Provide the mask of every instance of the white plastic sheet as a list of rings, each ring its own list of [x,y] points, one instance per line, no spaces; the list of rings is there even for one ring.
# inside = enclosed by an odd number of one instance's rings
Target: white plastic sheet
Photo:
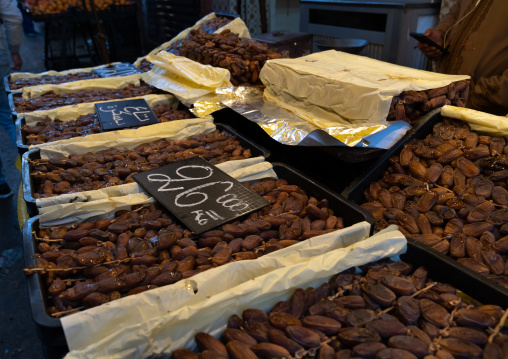
[[[405,237],[394,226],[368,239],[369,226],[363,222],[354,226],[306,241],[262,257],[254,261],[242,261],[219,267],[191,278],[192,286],[198,292],[193,296],[187,291],[187,296],[176,296],[176,302],[167,300],[171,309],[162,310],[158,294],[151,293],[149,298],[138,297],[124,298],[140,301],[132,311],[132,316],[124,314],[132,304],[123,299],[118,301],[118,306],[111,312],[104,306],[64,318],[62,322],[71,351],[65,358],[139,358],[155,353],[168,353],[179,348],[194,348],[193,337],[199,331],[209,332],[218,337],[220,332],[224,330],[227,319],[231,314],[240,314],[246,308],[256,308],[267,311],[278,301],[288,299],[296,287],[318,286],[326,281],[334,274],[349,268],[403,253],[407,247]],[[314,245],[323,241],[332,241],[321,251],[314,251],[309,255]],[[172,290],[173,285],[155,290],[159,291]],[[113,320],[105,324],[105,315]],[[289,259],[288,253],[300,254]],[[149,300],[155,300],[153,306]]]

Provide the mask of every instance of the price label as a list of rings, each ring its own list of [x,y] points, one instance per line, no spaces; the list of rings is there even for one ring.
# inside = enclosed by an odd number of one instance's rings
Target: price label
[[[117,64],[99,68],[93,70],[101,77],[105,78],[112,77],[118,77],[140,74],[144,72],[129,63],[120,63],[122,64]]]
[[[134,175],[133,178],[148,192],[163,205],[194,233],[199,234],[246,214],[252,212],[269,205],[268,201],[258,194],[247,188],[239,182],[205,160],[197,156],[189,159],[182,160],[166,166]]]
[[[144,99],[133,99],[127,100],[94,104],[103,130],[114,130],[124,128],[154,124],[159,122],[157,118],[148,104]]]

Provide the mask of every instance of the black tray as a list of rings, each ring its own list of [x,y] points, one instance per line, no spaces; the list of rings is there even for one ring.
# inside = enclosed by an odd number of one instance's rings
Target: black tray
[[[482,301],[502,305],[504,308],[508,302],[508,288],[503,287],[472,270],[462,265],[455,260],[421,243],[408,238],[408,247],[414,247],[413,251],[420,253],[413,259],[424,265],[426,261],[432,261],[438,271],[445,277],[447,281],[453,284],[452,281],[463,288],[473,288],[469,291],[474,293],[474,297]],[[360,204],[364,202],[364,197],[363,192],[369,186],[371,182],[379,180],[382,176],[382,172],[386,170],[390,165],[389,161],[390,157],[399,154],[407,141],[400,141],[389,150],[362,176],[349,185],[342,193],[342,195],[355,203]],[[443,119],[439,111],[416,127],[410,137],[417,139],[422,139],[432,132],[433,126]]]
[[[34,149],[24,153],[22,157],[22,173],[23,195],[27,208],[27,212],[31,217],[39,213],[36,206],[36,200],[33,196],[34,192],[34,187],[29,164],[29,160],[35,160],[40,159],[40,149]],[[252,158],[261,156],[267,159],[270,155],[270,151],[259,145],[233,129],[229,126],[219,123],[215,123],[217,129],[228,132],[236,136],[236,137],[242,146],[251,149]]]
[[[247,119],[228,107],[212,113],[214,118],[218,122],[225,123],[242,132],[247,133],[259,143],[271,151],[271,161],[283,162],[293,166],[305,173],[310,173],[314,178],[318,178],[331,189],[340,193],[353,181],[376,161],[380,155],[388,150],[355,148],[340,148],[328,146],[296,146],[284,145],[273,139],[256,123]],[[396,143],[405,142],[416,128],[412,128]],[[416,127],[425,122],[429,115],[425,115]]]
[[[343,217],[345,226],[347,227],[359,222],[366,221],[372,226],[374,219],[370,213],[359,206],[346,200],[346,199],[330,190],[312,179],[308,178],[297,170],[281,163],[273,163],[273,167],[278,177],[286,179],[292,184],[298,185],[306,191],[308,195],[311,195],[319,199],[326,197],[329,201],[330,208],[334,210],[334,215]],[[27,282],[33,318],[38,328],[45,335],[40,338],[47,347],[57,353],[62,354],[68,351],[60,319],[53,318],[46,312],[47,303],[44,284],[39,274],[27,276]],[[35,264],[33,257],[37,243],[36,242],[33,233],[39,230],[39,215],[26,221],[23,227],[23,234],[25,265],[28,266]]]
[[[15,120],[16,139],[16,143],[18,150],[18,154],[23,155],[28,150],[30,146],[25,143],[26,135],[21,129],[26,123],[24,115],[20,117]],[[179,102],[177,110],[184,110],[188,112],[192,117],[190,118],[196,118],[196,116],[189,111],[188,107]],[[57,142],[59,141],[55,141],[55,143]]]

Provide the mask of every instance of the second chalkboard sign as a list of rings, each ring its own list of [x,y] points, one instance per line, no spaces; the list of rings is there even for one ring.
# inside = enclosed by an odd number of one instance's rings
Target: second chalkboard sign
[[[95,105],[97,113],[99,117],[99,121],[103,130],[114,130],[124,128],[149,125],[151,124],[160,123],[148,104],[144,99],[132,99],[128,100],[100,103],[96,103]]]
[[[144,72],[129,63],[121,63],[117,64],[98,68],[93,70],[100,76],[104,78],[115,77],[119,77],[140,74]]]
[[[163,205],[194,233],[199,234],[221,225],[241,216],[269,205],[268,201],[258,194],[247,188],[239,182],[205,160],[198,156],[183,160],[152,170],[136,174],[132,177],[148,192]]]

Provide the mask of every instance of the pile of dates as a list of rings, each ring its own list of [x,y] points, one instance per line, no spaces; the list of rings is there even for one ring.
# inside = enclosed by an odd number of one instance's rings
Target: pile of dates
[[[203,64],[224,68],[230,71],[231,75],[231,83],[235,86],[242,85],[253,86],[261,86],[262,82],[259,79],[259,72],[267,60],[273,59],[282,58],[282,55],[268,49],[268,45],[251,39],[241,38],[236,34],[229,30],[225,30],[220,33],[194,35],[176,42],[168,50],[176,55],[183,56]]]
[[[360,358],[369,359],[451,359],[455,358],[502,359],[508,355],[508,335],[498,331],[490,335],[503,316],[503,308],[493,305],[474,306],[465,304],[456,294],[456,290],[450,285],[427,281],[428,272],[423,266],[413,271],[411,265],[403,262],[393,262],[388,264],[378,263],[362,268],[366,271],[358,276],[353,269],[340,273],[318,288],[296,289],[289,300],[279,302],[267,313],[258,309],[245,309],[240,316],[232,315],[227,322],[227,329],[221,334],[221,340],[202,332],[195,335],[195,341],[201,353],[179,348],[171,354],[173,359],[226,358],[232,359],[271,358],[303,358],[336,359]]]
[[[224,17],[216,17],[218,18],[211,19],[202,24],[198,29],[194,29],[189,32],[191,34],[188,36],[200,35],[204,33],[210,34],[214,32],[218,29],[226,25],[231,22],[231,19]],[[146,72],[150,71],[153,66],[154,65],[145,59],[143,59],[139,65],[139,69]],[[167,50],[170,48],[166,49]]]
[[[136,97],[151,94],[156,94],[158,89],[143,83],[139,86],[131,85],[118,89],[106,89],[84,90],[68,93],[62,93],[58,94],[53,91],[50,91],[38,97],[23,99],[20,94],[16,94],[13,98],[16,112],[19,113],[30,112],[42,110],[47,110],[64,106],[82,103],[107,101],[109,100]]]
[[[39,230],[36,237],[38,241],[38,253],[35,257],[35,266],[25,269],[25,274],[42,273],[47,289],[52,314],[83,306],[93,307],[121,297],[170,284],[215,267],[239,260],[251,260],[315,236],[331,232],[344,227],[343,219],[332,215],[326,199],[317,199],[308,195],[301,188],[282,179],[266,179],[252,184],[250,188],[268,200],[270,205],[247,216],[196,236],[180,225],[164,210],[153,204],[137,208],[132,211],[118,211],[114,220],[102,219],[69,227],[65,226]]]
[[[361,205],[376,217],[376,229],[380,230],[391,224],[396,224],[406,237],[415,239],[457,260],[462,264],[508,288],[508,164],[506,140],[504,137],[480,135],[472,131],[467,123],[447,118],[433,127],[433,132],[421,140],[414,140],[403,148],[399,156],[395,156],[390,159],[390,165],[381,180],[371,183],[364,193],[367,202]]]
[[[400,95],[393,97],[387,118],[388,120],[405,121],[413,125],[419,121],[422,116],[435,109],[447,105],[453,105],[459,107],[463,107],[467,100],[469,89],[469,81],[452,82],[450,85],[425,91],[403,91]]]
[[[62,121],[57,119],[52,120],[47,116],[33,126],[25,125],[20,128],[25,137],[24,143],[27,145],[33,145],[57,141],[76,137],[80,137],[102,132],[100,123],[97,114],[80,115],[76,120],[68,121]],[[160,122],[166,122],[190,118],[192,115],[189,111],[183,110],[176,110],[168,105],[157,105],[152,108],[152,110]]]
[[[17,90],[26,87],[48,84],[58,84],[77,81],[90,79],[101,78],[97,73],[93,71],[88,72],[78,72],[70,74],[65,75],[55,76],[46,75],[37,77],[29,78],[22,78],[15,81],[9,79],[9,88],[12,90]]]
[[[110,149],[96,153],[74,154],[61,158],[35,160],[30,163],[30,172],[34,187],[34,198],[41,198],[54,196],[62,194],[94,190],[134,182],[133,175],[184,159],[199,156],[207,160],[213,165],[232,160],[241,160],[251,157],[251,150],[243,147],[233,134],[223,131],[216,130],[210,133],[198,135],[188,139],[178,140],[161,139],[148,143],[141,144],[131,150],[127,149]]]

